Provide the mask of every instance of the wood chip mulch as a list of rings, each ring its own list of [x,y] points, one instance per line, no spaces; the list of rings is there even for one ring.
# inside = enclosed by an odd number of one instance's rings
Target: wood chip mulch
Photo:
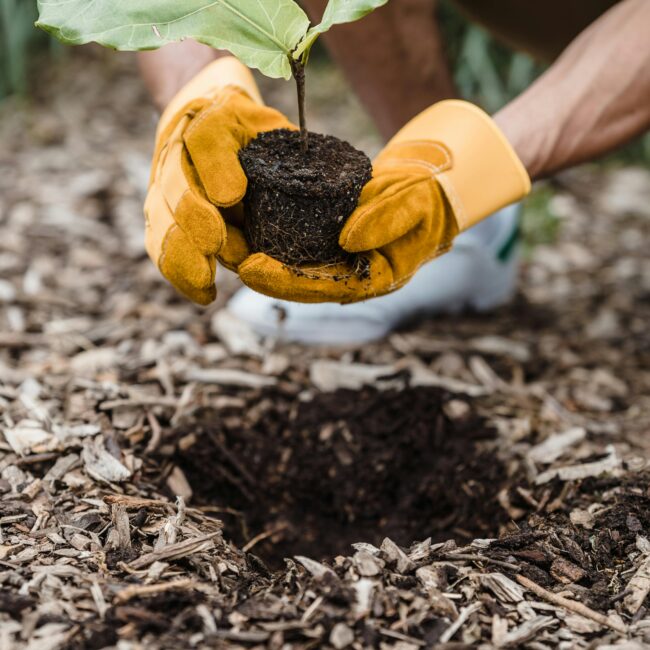
[[[494,314],[445,317],[412,327],[362,349],[312,350],[257,340],[219,309],[237,283],[224,273],[219,303],[203,311],[180,299],[161,279],[143,252],[141,210],[154,124],[131,58],[91,52],[68,60],[64,71],[48,70],[32,104],[6,103],[0,109],[0,649],[341,648],[644,648],[650,644],[650,290],[650,172],[639,168],[586,168],[561,176],[547,187],[561,228],[556,242],[537,245],[524,263],[518,299]],[[336,91],[339,81],[329,73],[322,80]],[[335,105],[330,119],[345,122]]]

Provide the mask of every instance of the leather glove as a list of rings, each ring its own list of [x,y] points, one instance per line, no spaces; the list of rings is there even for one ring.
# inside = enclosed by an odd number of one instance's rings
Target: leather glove
[[[358,207],[344,225],[339,242],[342,248],[351,253],[361,253],[366,258],[365,271],[360,274],[350,265],[301,267],[299,274],[260,252],[249,257],[237,268],[242,280],[253,289],[274,297],[302,302],[353,302],[386,294],[403,286],[422,265],[450,249],[456,236],[495,211],[524,197],[530,191],[530,179],[513,149],[491,118],[476,106],[464,101],[448,100],[434,105],[410,121],[388,144],[374,162],[373,178],[362,191]]]
[[[183,88],[164,111],[158,127],[149,188],[144,207],[146,223],[145,240],[146,250],[163,275],[183,294],[199,304],[209,304],[216,296],[215,278],[217,257],[229,268],[236,269],[249,253],[242,229],[242,212],[239,205],[246,191],[247,181],[238,159],[238,151],[261,132],[281,128],[294,128],[282,114],[264,106],[250,70],[233,57],[226,57],[211,63]]]

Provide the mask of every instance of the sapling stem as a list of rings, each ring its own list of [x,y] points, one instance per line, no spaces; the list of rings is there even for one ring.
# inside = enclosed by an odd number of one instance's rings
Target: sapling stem
[[[308,149],[308,131],[306,123],[305,108],[305,73],[304,64],[291,58],[291,68],[296,82],[297,90],[299,117],[300,135],[302,151],[306,153]]]

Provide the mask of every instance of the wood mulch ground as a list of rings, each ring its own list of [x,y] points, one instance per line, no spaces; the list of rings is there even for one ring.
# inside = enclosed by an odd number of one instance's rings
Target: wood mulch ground
[[[141,207],[154,121],[129,57],[92,54],[71,59],[62,71],[47,70],[33,103],[4,103],[0,113],[0,649],[51,650],[62,648],[398,648],[643,648],[650,644],[650,310],[650,173],[636,168],[584,168],[562,176],[551,184],[550,210],[561,220],[556,243],[536,245],[523,267],[519,296],[495,314],[439,318],[359,349],[308,349],[257,340],[218,310],[237,282],[225,274],[219,303],[204,311],[187,303],[163,282],[143,252]],[[315,106],[315,128],[349,138],[363,121],[353,103]],[[341,89],[337,76],[323,68],[316,93],[320,98]],[[273,88],[278,103],[292,102],[291,87]],[[371,133],[354,142],[368,151],[377,145]]]

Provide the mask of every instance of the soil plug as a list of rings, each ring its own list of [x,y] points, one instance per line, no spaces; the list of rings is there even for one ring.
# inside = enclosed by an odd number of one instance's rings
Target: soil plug
[[[249,182],[244,204],[245,210],[245,231],[252,251],[263,252],[288,265],[311,263],[327,264],[343,261],[348,254],[339,247],[339,236],[346,219],[356,207],[362,188],[371,179],[372,167],[368,156],[335,137],[310,133],[308,151],[303,151],[302,137],[298,131],[277,130],[261,134],[240,152],[240,160]]]

